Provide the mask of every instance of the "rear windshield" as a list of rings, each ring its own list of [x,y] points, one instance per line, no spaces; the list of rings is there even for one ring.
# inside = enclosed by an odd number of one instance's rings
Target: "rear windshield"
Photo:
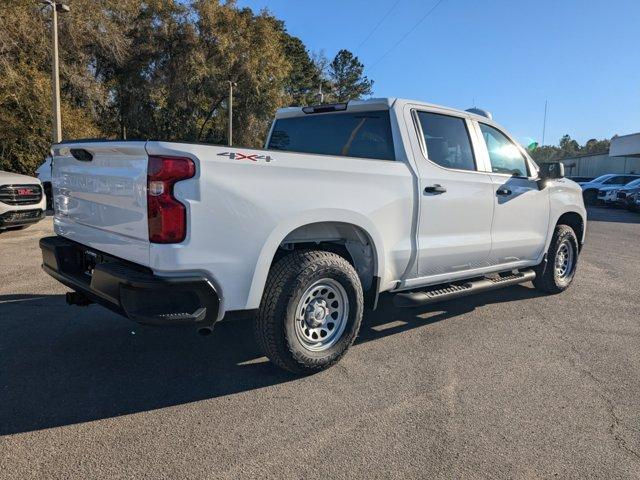
[[[317,154],[368,158],[386,160],[395,160],[390,121],[389,110],[378,111],[312,114],[298,117],[278,119],[275,123],[274,128],[267,147],[271,149]]]

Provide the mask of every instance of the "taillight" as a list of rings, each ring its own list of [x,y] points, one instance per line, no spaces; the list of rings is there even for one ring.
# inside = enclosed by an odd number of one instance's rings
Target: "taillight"
[[[150,156],[148,161],[147,184],[147,199],[148,221],[149,241],[153,243],[180,243],[186,238],[186,207],[174,197],[174,183],[193,177],[195,173],[195,164],[191,159],[179,157]]]

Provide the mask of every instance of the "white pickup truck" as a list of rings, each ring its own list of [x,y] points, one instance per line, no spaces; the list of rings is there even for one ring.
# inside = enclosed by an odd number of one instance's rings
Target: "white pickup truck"
[[[70,304],[98,303],[143,324],[191,324],[206,332],[223,317],[242,311],[253,314],[257,341],[271,361],[291,371],[309,374],[339,361],[358,334],[364,308],[375,308],[380,292],[393,292],[396,306],[411,307],[529,281],[544,292],[559,293],[571,284],[585,235],[586,214],[579,185],[563,177],[561,164],[537,166],[517,142],[489,117],[419,102],[397,99],[374,99],[331,105],[281,109],[276,115],[264,150],[159,141],[83,141],[58,144],[53,147],[54,237],[41,239],[44,270],[74,291],[66,296]]]

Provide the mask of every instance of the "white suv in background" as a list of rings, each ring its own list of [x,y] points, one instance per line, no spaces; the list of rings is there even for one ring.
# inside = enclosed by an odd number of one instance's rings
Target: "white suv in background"
[[[9,228],[23,228],[29,225],[40,221],[45,215],[46,202],[41,182],[37,178],[8,172],[0,171],[0,230],[5,230]]]

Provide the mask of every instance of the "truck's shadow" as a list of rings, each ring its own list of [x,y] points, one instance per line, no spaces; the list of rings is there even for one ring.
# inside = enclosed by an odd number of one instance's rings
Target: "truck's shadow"
[[[24,432],[129,414],[237,393],[295,380],[295,376],[285,373],[265,360],[254,344],[250,320],[220,323],[211,337],[201,337],[190,329],[159,329],[140,327],[99,307],[73,308],[65,306],[63,295],[33,297],[0,295],[0,435]],[[367,313],[358,343],[366,342],[463,314],[483,304],[514,301],[538,295],[530,287],[519,286],[415,310],[392,309],[389,297],[382,297],[381,310]]]

